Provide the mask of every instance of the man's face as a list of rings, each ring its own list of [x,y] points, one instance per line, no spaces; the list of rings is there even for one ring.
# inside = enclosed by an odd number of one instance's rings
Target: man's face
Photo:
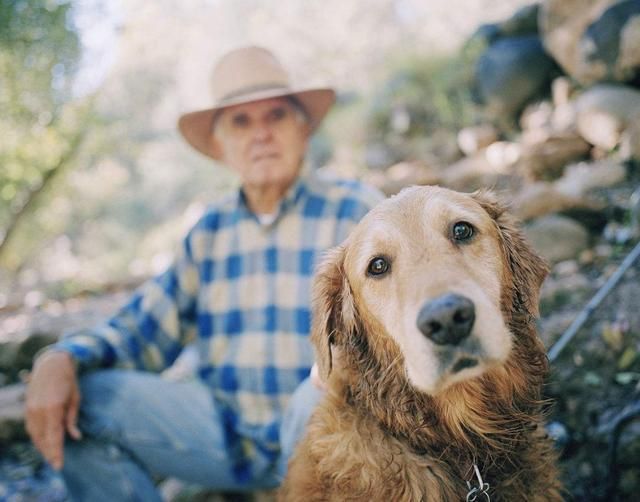
[[[259,190],[273,188],[280,188],[284,191],[292,184],[300,171],[309,133],[307,124],[295,107],[286,98],[274,98],[232,106],[223,110],[218,118],[213,132],[215,140],[222,153],[222,160],[239,174],[245,187]]]

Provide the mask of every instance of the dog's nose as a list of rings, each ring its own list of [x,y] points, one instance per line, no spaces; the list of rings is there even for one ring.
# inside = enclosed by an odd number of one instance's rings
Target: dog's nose
[[[471,300],[463,296],[455,294],[446,294],[426,303],[421,309],[417,317],[417,326],[424,335],[438,345],[456,345],[469,335],[475,320],[475,307]]]

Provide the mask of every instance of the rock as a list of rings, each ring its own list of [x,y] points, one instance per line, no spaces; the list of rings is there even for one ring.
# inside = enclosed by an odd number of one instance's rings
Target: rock
[[[616,315],[612,318],[624,318],[628,325],[628,332],[640,333],[640,310],[637,305],[637,299],[640,298],[640,283],[637,279],[624,281],[612,294],[610,303],[615,306]]]
[[[440,177],[438,173],[424,165],[414,162],[401,162],[390,167],[384,172],[374,172],[366,177],[366,181],[377,187],[388,196],[398,193],[403,188],[413,185],[431,185],[440,183]]]
[[[608,150],[615,148],[620,142],[623,131],[640,116],[640,91],[626,86],[611,84],[599,84],[587,90],[575,100],[576,119],[577,129],[581,136],[590,143]]]
[[[583,162],[571,165],[566,168],[563,176],[553,183],[553,187],[560,193],[566,196],[573,197],[581,197],[591,190],[598,188],[610,187],[618,184],[625,180],[627,173],[627,169],[625,165],[612,159],[595,162]]]
[[[25,384],[15,384],[0,388],[0,444],[7,444],[13,441],[26,439],[27,437],[24,425],[24,400]]]
[[[639,64],[640,54],[637,50],[639,34],[634,28],[637,27],[638,0],[621,1],[615,0],[547,0],[541,4],[539,19],[539,27],[544,46],[565,72],[583,85],[591,84],[605,80],[626,81],[632,77]]]
[[[622,160],[640,160],[640,114],[637,114],[629,119],[627,126],[620,136],[620,142],[619,155]]]
[[[541,42],[537,35],[529,35],[501,39],[492,44],[481,54],[476,63],[474,80],[476,93],[480,103],[485,104],[490,114],[496,117],[508,116],[513,117],[527,102],[546,88],[556,67],[554,62],[545,52]]]
[[[525,35],[538,35],[538,21],[539,3],[533,3],[517,10],[511,17],[504,21],[496,23],[482,24],[470,38],[466,45],[476,43],[481,43],[489,45],[502,38]]]
[[[610,216],[610,208],[607,206],[598,202],[591,202],[590,204],[582,206],[577,206],[564,209],[558,212],[559,215],[567,217],[577,222],[581,225],[591,234],[595,236],[599,236],[607,224]]]
[[[463,153],[468,156],[474,154],[498,140],[498,133],[495,127],[489,124],[483,124],[471,127],[466,127],[460,130],[457,136],[457,142],[458,146]]]
[[[518,164],[518,168],[523,175],[532,180],[552,180],[561,176],[566,165],[584,157],[589,153],[590,145],[582,138],[573,134],[558,134],[549,137],[540,142],[523,145],[521,158]]]
[[[438,127],[433,130],[426,136],[419,135],[408,139],[407,152],[403,159],[418,159],[422,162],[432,165],[445,165],[458,161],[462,156],[458,145],[456,133],[443,127]]]
[[[387,145],[381,142],[377,142],[366,145],[365,150],[365,162],[370,169],[381,169],[386,168],[400,160],[400,156]]]
[[[577,132],[577,112],[572,102],[560,105],[554,107],[550,123],[552,131],[559,134],[569,134],[567,133],[576,134]]]
[[[579,265],[577,260],[568,260],[557,263],[553,268],[553,272],[556,276],[563,277],[569,277],[579,273],[580,269]]]
[[[552,96],[552,102],[555,107],[562,106],[568,104],[575,88],[570,79],[565,76],[561,76],[554,79],[551,84]]]
[[[588,202],[584,201],[577,197],[566,195],[557,190],[552,184],[545,182],[528,183],[513,197],[511,205],[513,213],[520,219],[524,221],[531,220],[552,213],[558,212],[572,208],[589,206]]]
[[[624,127],[622,122],[614,115],[606,111],[588,111],[580,114],[577,123],[580,134],[588,141],[595,146],[608,150],[614,149],[620,142]]]
[[[588,247],[589,243],[589,235],[586,229],[580,224],[569,218],[557,215],[551,215],[540,218],[525,226],[524,229],[525,233],[536,250],[551,263],[555,263],[566,260],[577,258],[580,253]]]
[[[550,126],[553,113],[553,105],[548,101],[541,101],[527,106],[522,113],[519,120],[521,128],[525,131],[538,130],[548,130]]]
[[[8,342],[0,343],[0,371],[7,374],[13,374],[15,367],[15,362],[20,348],[21,342],[9,341]]]
[[[4,343],[0,343],[0,371],[8,376],[10,380],[15,380],[20,371],[31,369],[33,359],[36,353],[43,348],[53,343],[57,340],[57,336],[50,334],[34,334],[19,342],[10,341]]]
[[[640,68],[640,32],[640,0],[627,0],[616,3],[603,12],[598,19],[588,26],[580,42],[580,51],[587,64],[602,75],[598,80],[603,80],[625,82],[630,81],[636,77]]]
[[[442,173],[441,182],[446,186],[456,190],[470,192],[483,187],[494,186],[501,177],[507,174],[509,166],[505,164],[499,164],[502,160],[496,151],[493,156],[496,163],[492,163],[487,151],[497,143],[493,143],[488,149],[482,150],[471,156],[466,157],[444,169]]]
[[[58,338],[57,335],[45,333],[37,333],[30,336],[21,343],[14,363],[15,367],[18,371],[25,369],[31,369],[33,358],[40,350],[56,342]]]
[[[510,173],[513,167],[521,157],[521,147],[519,143],[504,141],[496,141],[487,147],[484,153],[489,165],[494,171],[502,173]]]
[[[480,25],[465,44],[464,50],[474,47],[485,47],[502,37],[498,23],[489,23]]]
[[[499,29],[502,36],[512,37],[514,36],[538,34],[539,3],[536,2],[519,8],[509,19],[499,24]]]
[[[556,340],[571,324],[579,312],[573,311],[561,311],[563,310],[551,313],[553,311],[554,306],[548,307],[541,301],[540,308],[542,312],[546,312],[551,314],[545,317],[541,324],[540,330],[539,330],[541,338],[547,347],[551,347],[552,341]]]

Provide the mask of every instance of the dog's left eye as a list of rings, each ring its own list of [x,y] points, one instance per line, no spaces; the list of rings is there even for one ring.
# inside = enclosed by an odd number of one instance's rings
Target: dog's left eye
[[[452,228],[452,236],[454,240],[459,241],[465,241],[471,238],[474,234],[474,227],[468,222],[461,221],[454,224]]]
[[[379,276],[385,274],[389,269],[389,264],[388,260],[383,257],[374,257],[369,263],[367,270],[368,275],[375,276]]]

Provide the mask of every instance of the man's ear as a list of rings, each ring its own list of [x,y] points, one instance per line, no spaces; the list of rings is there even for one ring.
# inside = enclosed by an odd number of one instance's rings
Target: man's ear
[[[209,150],[212,157],[218,159],[223,159],[223,151],[221,143],[214,133],[209,134]]]
[[[350,286],[344,271],[344,261],[345,249],[342,245],[328,251],[318,268],[315,275],[313,289],[313,315],[311,339],[314,346],[320,376],[323,381],[327,381],[333,366],[332,347],[340,345],[344,339],[343,335],[348,328],[347,324],[352,324],[354,309]]]
[[[539,315],[538,301],[541,286],[549,271],[548,265],[530,245],[519,228],[517,221],[507,212],[505,207],[491,191],[478,191],[471,195],[495,221],[500,236],[502,250],[505,262],[505,273],[508,284],[510,283],[508,300],[517,312],[524,310],[535,317]]]

